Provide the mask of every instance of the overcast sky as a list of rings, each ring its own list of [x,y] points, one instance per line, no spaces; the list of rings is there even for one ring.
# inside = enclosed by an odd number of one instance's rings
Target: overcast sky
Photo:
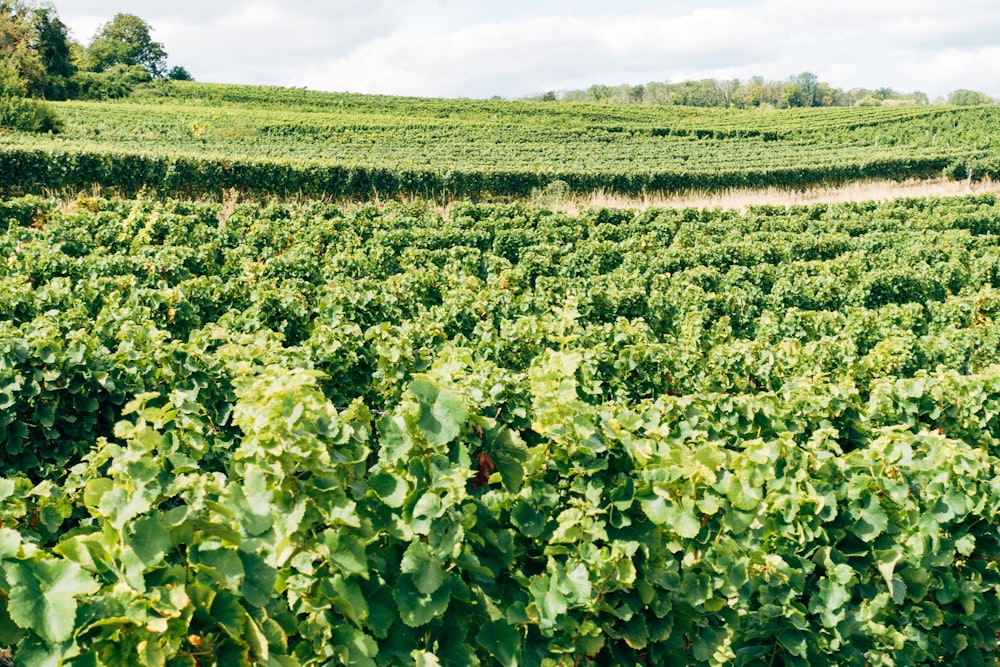
[[[171,66],[182,65],[199,81],[297,86],[317,90],[451,97],[517,97],[596,84],[641,83],[706,78],[748,78],[757,74],[778,81],[807,70],[837,88],[888,86],[902,92],[921,90],[933,99],[964,87],[1000,97],[1000,3],[996,0],[712,0],[703,3],[669,0],[175,0],[55,0],[56,11],[78,41],[88,43],[100,25],[120,12],[138,15],[153,27],[153,38],[165,45]]]

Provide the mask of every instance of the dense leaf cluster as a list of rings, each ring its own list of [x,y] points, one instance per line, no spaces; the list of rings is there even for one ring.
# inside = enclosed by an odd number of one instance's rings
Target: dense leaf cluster
[[[424,205],[343,208],[317,203],[254,205],[81,198],[69,205],[29,196],[0,202],[0,589],[0,638],[24,665],[543,665],[992,664],[997,652],[1000,465],[1000,206],[994,196],[730,211],[591,211],[575,216],[519,206],[458,204],[445,216]]]

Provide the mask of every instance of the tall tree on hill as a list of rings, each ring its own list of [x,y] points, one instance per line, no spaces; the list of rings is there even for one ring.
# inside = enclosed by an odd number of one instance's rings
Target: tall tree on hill
[[[987,104],[995,104],[996,100],[982,92],[965,89],[959,89],[952,92],[947,99],[948,104],[963,106],[969,106]]]
[[[34,9],[30,18],[30,24],[33,31],[33,46],[40,59],[46,75],[40,83],[40,94],[47,99],[67,99],[70,91],[70,81],[76,70],[73,60],[69,29],[59,18],[51,5],[45,4]]]
[[[9,130],[40,132],[58,131],[60,127],[59,119],[45,102],[28,96],[42,96],[41,83],[45,80],[46,72],[42,59],[34,48],[33,31],[30,25],[31,7],[19,0],[0,0],[0,127]]]
[[[109,22],[100,27],[87,51],[90,67],[95,72],[104,72],[117,65],[134,66],[142,66],[153,78],[160,78],[165,75],[167,54],[162,44],[152,40],[150,26],[139,17],[131,14],[119,13]]]
[[[33,46],[33,33],[29,23],[31,8],[19,0],[0,0],[0,59],[6,72],[5,79],[9,81],[13,75],[23,88],[23,94],[39,95],[40,82],[45,78],[45,68],[41,58]]]

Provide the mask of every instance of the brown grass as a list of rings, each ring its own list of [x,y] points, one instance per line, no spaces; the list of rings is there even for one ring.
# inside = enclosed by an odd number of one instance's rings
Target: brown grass
[[[835,187],[820,187],[792,191],[775,188],[757,189],[737,189],[720,192],[698,192],[674,194],[653,194],[646,196],[623,196],[611,193],[599,192],[537,202],[551,208],[574,214],[590,208],[624,208],[644,210],[650,208],[715,208],[744,210],[754,205],[776,205],[783,206],[854,201],[882,201],[901,198],[918,198],[936,196],[956,196],[972,194],[1000,192],[1000,181],[983,181],[977,182],[935,179],[931,180],[889,181],[863,181]]]

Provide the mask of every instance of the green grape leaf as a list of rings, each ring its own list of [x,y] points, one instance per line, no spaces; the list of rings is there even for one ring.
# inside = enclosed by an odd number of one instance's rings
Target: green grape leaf
[[[127,540],[135,553],[145,566],[150,567],[157,565],[163,558],[166,552],[173,546],[170,534],[166,528],[157,517],[147,516],[135,521],[132,525],[132,534]]]
[[[514,507],[510,514],[511,523],[525,536],[529,538],[536,538],[542,533],[548,521],[549,517],[542,513],[537,511],[532,505],[524,501],[520,501]]]
[[[14,494],[15,490],[15,481],[11,479],[0,478],[0,501],[5,500]]]
[[[419,541],[415,541],[410,544],[403,556],[400,566],[403,573],[412,575],[415,586],[421,594],[429,595],[435,592],[443,583],[445,579],[445,573],[441,559],[433,555],[427,543]]]
[[[23,639],[18,645],[16,653],[16,666],[21,667],[58,667],[65,664],[69,660],[80,655],[79,645],[73,640],[57,643],[46,641],[39,641],[34,637]],[[80,664],[84,667],[88,667],[86,662],[78,661],[73,661],[74,665]],[[104,663],[98,663],[103,667]]]
[[[507,490],[515,493],[521,490],[525,472],[523,465],[528,458],[529,452],[516,434],[509,429],[498,424],[484,433],[484,443],[494,464],[500,473],[503,484]]]
[[[329,558],[340,567],[341,571],[347,574],[357,574],[367,579],[369,575],[369,565],[365,545],[359,537],[342,529],[328,529],[323,534],[323,542],[329,550]]]
[[[66,642],[73,634],[77,604],[77,596],[96,592],[100,586],[77,564],[70,561],[50,559],[7,562],[3,567],[11,587],[9,595],[8,608],[11,619],[21,627],[35,632],[47,642],[56,643]]]
[[[0,559],[10,559],[16,556],[21,545],[21,535],[15,530],[7,528],[0,528]]]
[[[888,516],[881,506],[880,502],[876,496],[873,495],[868,498],[868,503],[863,509],[861,515],[856,523],[854,527],[854,533],[861,539],[866,542],[870,542],[883,533],[888,528]]]
[[[459,397],[445,390],[440,389],[426,380],[416,379],[409,386],[409,392],[418,399],[419,411],[417,428],[427,441],[433,445],[444,446],[459,436],[462,427],[469,418],[469,413]]]
[[[399,476],[383,472],[377,474],[370,478],[369,482],[369,486],[388,507],[395,508],[402,507],[409,490],[405,481]]]
[[[398,420],[390,415],[386,415],[377,422],[380,438],[379,442],[381,455],[385,460],[391,463],[397,462],[408,454],[413,445],[412,439]]]
[[[521,657],[521,637],[515,629],[503,621],[489,621],[482,626],[476,636],[476,642],[490,653],[503,667],[518,667]]]
[[[211,602],[210,613],[212,618],[230,637],[242,643],[248,617],[246,611],[235,596],[225,591],[220,591]]]
[[[192,561],[199,563],[208,570],[209,575],[225,585],[230,591],[237,592],[241,590],[245,574],[243,563],[237,552],[229,549],[221,548],[208,550],[199,549],[192,553]]]
[[[441,586],[430,594],[423,594],[417,589],[412,576],[404,573],[399,578],[393,592],[393,596],[397,604],[400,619],[408,626],[416,628],[425,625],[435,618],[445,613],[449,604],[451,596],[450,586]]]
[[[259,607],[265,607],[272,597],[277,577],[277,571],[265,562],[263,558],[257,554],[238,551],[237,554],[241,562],[245,574],[240,591],[243,596],[249,604]]]
[[[339,610],[346,618],[359,627],[363,626],[368,617],[369,611],[368,604],[362,591],[357,582],[337,575],[324,582],[323,590],[335,608]]]

